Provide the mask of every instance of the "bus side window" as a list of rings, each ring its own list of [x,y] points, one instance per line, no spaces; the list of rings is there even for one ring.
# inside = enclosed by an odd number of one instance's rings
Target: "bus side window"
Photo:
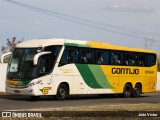
[[[80,57],[79,62],[80,63],[85,63],[92,64],[94,59],[93,60],[94,56],[93,58],[93,53],[94,53],[92,49],[88,49],[82,48],[80,50],[80,54],[79,59]]]
[[[69,51],[68,49],[67,58],[67,63],[74,63],[74,51],[75,50],[71,49]]]
[[[67,53],[66,49],[65,49],[61,58],[60,62],[60,66],[67,64]]]
[[[148,54],[147,58],[148,56],[148,66],[152,66],[156,64],[156,55],[154,54]]]
[[[50,61],[48,62],[52,62],[50,64],[52,70],[56,61],[56,59],[58,56],[59,52],[61,48],[61,46],[56,46],[52,45],[54,46],[48,46],[44,48],[44,51],[51,51],[50,57]]]
[[[139,54],[138,53],[139,63],[138,61],[139,65],[140,66],[147,66],[147,63],[146,54],[141,54],[143,53]]]
[[[78,59],[77,56],[78,58],[78,53],[76,48],[72,47],[66,47],[63,54],[61,59],[60,62],[60,66],[71,63],[76,63]]]
[[[121,52],[113,51],[111,51],[110,56],[110,64],[115,65],[120,65],[121,63],[121,61],[122,57]]]
[[[103,64],[104,62],[104,52],[99,50],[96,50],[95,60],[97,61],[95,61],[96,63],[97,64]]]
[[[135,66],[136,64],[136,60],[135,62],[136,58],[136,54],[132,52],[125,52],[124,55],[123,62],[124,60],[123,65],[130,66]]]
[[[80,52],[81,50],[80,59],[80,63],[88,63],[87,56],[86,58],[86,53],[84,52],[85,51],[81,49]]]
[[[104,64],[108,65],[109,63],[109,52],[110,51],[106,50],[104,52]]]
[[[42,56],[40,59],[40,62],[38,72],[39,76],[46,74],[51,72],[52,69],[51,60],[50,61],[51,57],[47,55],[46,56]]]

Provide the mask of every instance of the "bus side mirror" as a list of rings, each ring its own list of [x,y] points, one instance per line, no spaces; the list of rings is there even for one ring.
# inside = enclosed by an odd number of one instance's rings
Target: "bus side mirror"
[[[39,57],[47,54],[50,54],[52,52],[41,52],[37,54],[36,54],[33,59],[33,65],[37,65]]]
[[[1,57],[1,64],[8,63],[8,59],[9,60],[12,53],[13,52],[6,52],[8,53],[4,53]]]

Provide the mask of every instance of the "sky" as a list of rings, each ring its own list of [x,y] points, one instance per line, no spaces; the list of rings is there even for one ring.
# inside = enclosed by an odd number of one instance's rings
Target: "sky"
[[[15,37],[19,40],[23,39],[25,40],[29,40],[37,38],[60,38],[81,40],[98,41],[119,45],[130,47],[141,48],[147,48],[151,49],[156,50],[159,55],[160,52],[159,44],[160,38],[160,0],[24,0],[12,0],[14,1],[29,5],[35,7],[40,8],[51,12],[46,14],[41,12],[40,13],[32,9],[27,9],[23,7],[16,4],[12,4],[6,0],[0,0],[0,48],[7,43],[5,39]],[[57,13],[63,15],[70,17],[65,18],[61,16],[57,16],[52,13]],[[72,20],[73,17],[77,19]]]

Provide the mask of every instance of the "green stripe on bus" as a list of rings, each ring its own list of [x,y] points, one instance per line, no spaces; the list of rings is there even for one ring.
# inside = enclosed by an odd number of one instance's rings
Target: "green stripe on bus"
[[[100,65],[89,65],[89,67],[93,75],[95,76],[96,80],[99,84],[100,85],[104,88],[113,88],[113,87],[109,82],[106,76],[105,75],[105,74],[102,69]]]
[[[64,46],[68,46],[81,47],[90,47],[90,45],[82,44],[69,43],[65,43]]]
[[[102,70],[100,65],[94,65],[80,64],[76,64],[76,66],[78,69],[85,82],[89,87],[94,88],[113,88],[111,84],[110,84],[103,71],[104,70]]]
[[[103,87],[98,84],[96,79],[92,73],[88,65],[84,64],[76,64],[76,66],[78,69],[85,82],[89,87],[94,88],[101,88]]]

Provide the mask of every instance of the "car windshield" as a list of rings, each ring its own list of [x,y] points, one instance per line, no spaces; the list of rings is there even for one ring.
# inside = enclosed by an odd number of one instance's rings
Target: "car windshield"
[[[31,79],[35,77],[36,75],[36,66],[33,65],[33,59],[36,54],[40,52],[41,52],[42,49],[40,48],[15,48],[13,52],[8,66],[7,73],[7,78],[10,79]]]

